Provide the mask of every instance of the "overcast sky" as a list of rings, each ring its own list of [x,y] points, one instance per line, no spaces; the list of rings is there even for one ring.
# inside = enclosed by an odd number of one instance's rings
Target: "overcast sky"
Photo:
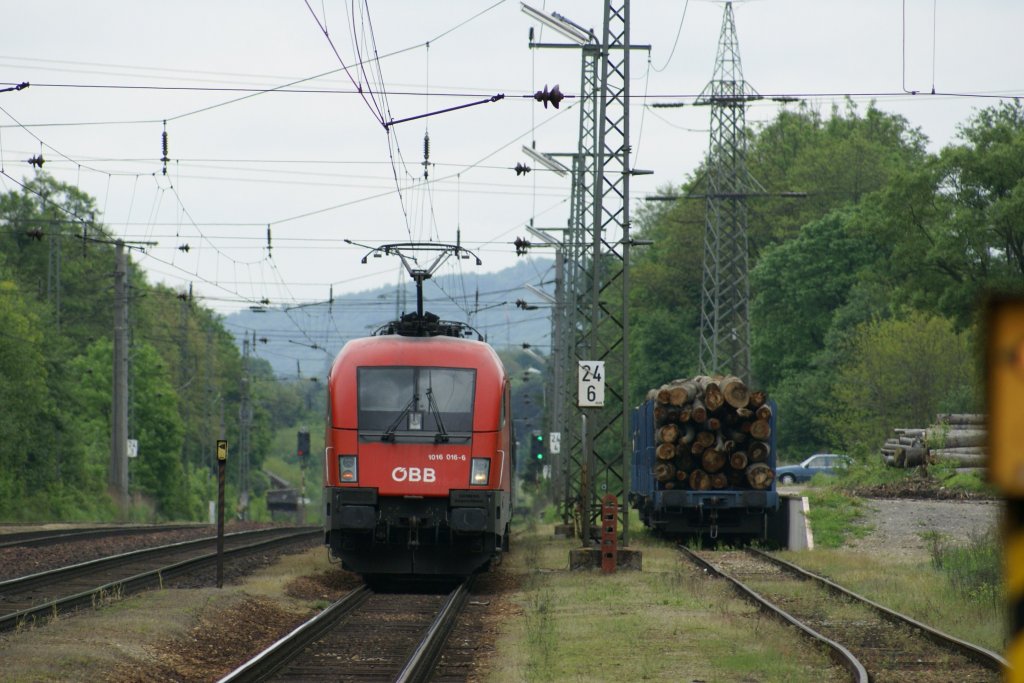
[[[134,256],[154,280],[194,290],[215,309],[229,312],[266,297],[273,304],[292,304],[396,282],[400,263],[388,258],[359,263],[366,250],[347,246],[343,238],[372,245],[426,238],[453,243],[460,228],[463,243],[483,259],[482,269],[467,261],[447,264],[442,272],[496,271],[516,262],[512,242],[532,219],[540,228],[566,225],[569,181],[544,171],[517,177],[511,168],[527,160],[519,149],[532,141],[543,152],[576,151],[578,112],[570,98],[556,112],[522,96],[556,83],[569,95],[579,91],[579,51],[528,49],[529,20],[516,0],[379,0],[362,3],[327,0],[180,0],[175,2],[50,0],[8,1],[0,5],[0,88],[27,81],[32,87],[0,95],[0,192],[20,191],[17,181],[34,174],[26,159],[42,152],[46,171],[94,196],[104,221],[118,237],[157,244]],[[762,0],[734,5],[745,77],[762,95],[797,94],[827,114],[836,95],[850,93],[863,109],[873,97],[884,110],[902,114],[929,137],[933,151],[948,143],[974,110],[998,100],[948,95],[1024,95],[1024,3],[1014,0]],[[645,102],[690,102],[711,77],[724,5],[694,0],[641,0],[631,4],[631,42],[652,47],[634,54],[631,85],[632,166],[655,171],[632,182],[634,204],[659,187],[684,180],[708,149],[708,108],[652,109]],[[601,33],[602,1],[531,2]],[[500,94],[505,100],[384,128],[377,117],[396,120]],[[780,105],[764,102],[748,109],[748,122],[770,121]],[[306,91],[253,94],[248,90],[274,88],[329,72],[289,88]],[[361,70],[337,71],[375,54],[382,57]],[[165,120],[169,144],[166,176],[160,158]],[[428,180],[423,179],[423,139],[430,133]],[[354,82],[367,93],[383,84],[387,99],[356,94]],[[546,29],[537,39],[561,40]]]

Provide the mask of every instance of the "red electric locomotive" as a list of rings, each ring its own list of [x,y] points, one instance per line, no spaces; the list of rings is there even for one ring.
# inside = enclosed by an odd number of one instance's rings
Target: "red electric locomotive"
[[[438,321],[431,313],[413,313],[379,330],[375,336],[347,342],[333,363],[328,382],[325,476],[325,540],[332,556],[340,558],[344,567],[371,579],[390,576],[464,576],[482,568],[507,549],[512,508],[511,489],[513,461],[509,379],[495,351],[486,343],[465,338],[466,326]]]

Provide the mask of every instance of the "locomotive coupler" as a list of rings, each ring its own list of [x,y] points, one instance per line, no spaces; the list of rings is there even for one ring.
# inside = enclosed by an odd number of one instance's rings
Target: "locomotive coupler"
[[[414,516],[410,518],[408,547],[413,548],[420,546],[419,535],[419,518]]]

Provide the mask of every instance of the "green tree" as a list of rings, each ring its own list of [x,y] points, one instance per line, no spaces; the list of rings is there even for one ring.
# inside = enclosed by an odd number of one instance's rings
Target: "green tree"
[[[839,366],[834,393],[835,403],[828,419],[836,443],[854,452],[868,453],[878,448],[894,427],[927,425],[933,421],[937,412],[969,412],[976,408],[976,366],[970,334],[957,330],[950,319],[914,311],[908,311],[898,317],[861,324],[850,338],[844,362]]]
[[[990,290],[1024,291],[1024,106],[1014,101],[982,110],[959,128],[959,139],[925,164],[896,175],[865,212],[864,231],[875,240],[893,245],[885,270],[900,275],[900,284],[894,286],[894,297],[925,311],[951,316],[962,329],[974,323],[979,300]]]
[[[187,472],[180,458],[182,426],[177,410],[177,397],[162,359],[153,347],[145,343],[136,343],[130,351],[133,378],[130,411],[129,437],[139,440],[139,456],[129,463],[130,489],[152,501],[159,516],[170,519],[194,519],[201,515],[198,499],[192,500],[187,489]],[[81,373],[83,389],[78,410],[83,417],[83,440],[89,444],[90,460],[93,477],[109,468],[111,385],[113,347],[110,340],[102,339],[93,343],[73,363],[75,369]]]
[[[766,126],[749,132],[748,169],[768,193],[748,199],[750,255],[751,293],[760,317],[752,322],[756,379],[773,393],[777,383],[823,348],[830,329],[833,309],[844,306],[852,281],[865,279],[803,258],[818,258],[835,267],[860,264],[869,248],[858,243],[868,237],[852,214],[832,212],[866,203],[894,177],[925,162],[925,138],[904,119],[870,106],[862,113],[850,102],[843,111],[835,106],[827,120],[808,106],[783,111]],[[632,355],[633,396],[674,377],[693,375],[697,369],[705,212],[702,198],[642,205],[636,214],[637,236],[654,241],[653,247],[635,250],[631,298],[633,320]],[[774,266],[758,267],[761,256],[792,240],[803,239],[799,245],[770,257],[775,265],[782,262],[795,273],[791,277]],[[699,170],[675,192],[683,196],[700,197],[703,191],[703,169]],[[786,303],[772,303],[781,278]],[[780,197],[780,192],[806,192],[804,198]],[[831,249],[853,249],[851,254],[833,254]],[[804,227],[817,225],[802,239]],[[793,307],[798,304],[812,307],[806,312]],[[871,235],[868,244],[881,243]],[[840,280],[834,285],[829,282],[834,275]],[[767,323],[771,330],[757,329]]]

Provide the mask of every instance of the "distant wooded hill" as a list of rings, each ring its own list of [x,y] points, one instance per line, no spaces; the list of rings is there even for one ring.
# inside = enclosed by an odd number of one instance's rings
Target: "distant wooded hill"
[[[277,377],[323,377],[330,363],[346,341],[370,335],[376,328],[404,313],[416,309],[415,285],[409,281],[403,287],[389,286],[338,296],[333,301],[286,308],[269,307],[263,311],[247,310],[229,315],[223,320],[241,348],[244,339],[255,340],[254,354],[270,363]],[[424,288],[425,309],[447,320],[468,322],[498,350],[519,348],[526,342],[545,356],[550,350],[550,306],[537,294],[526,288],[527,284],[553,294],[553,262],[549,259],[526,259],[513,267],[492,273],[439,276],[426,282]],[[517,299],[539,308],[530,311],[516,306]]]

